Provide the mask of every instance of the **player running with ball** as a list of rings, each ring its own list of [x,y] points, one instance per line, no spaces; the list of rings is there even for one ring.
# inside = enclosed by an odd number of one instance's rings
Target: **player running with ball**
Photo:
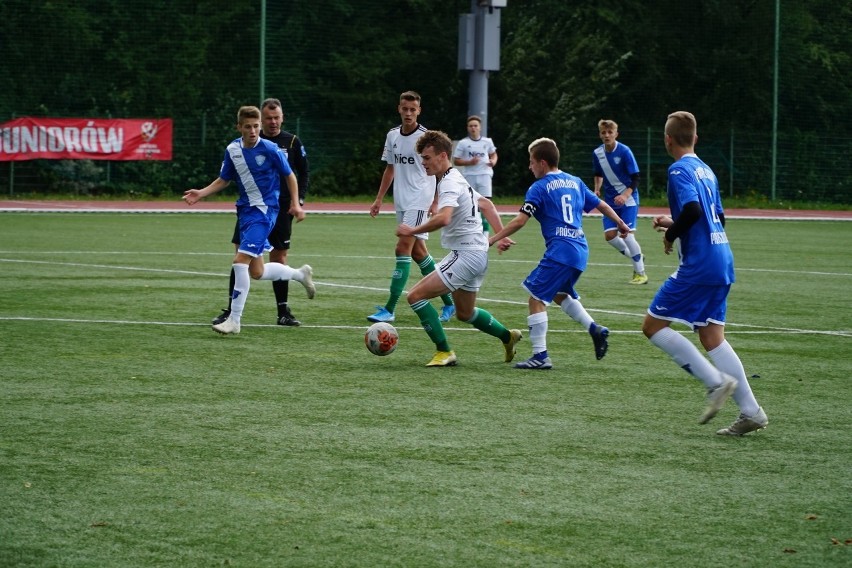
[[[437,178],[437,213],[416,228],[402,223],[397,228],[397,236],[404,237],[441,230],[441,245],[451,251],[437,266],[435,271],[428,274],[409,291],[407,298],[410,305],[419,318],[424,329],[438,350],[427,366],[451,366],[456,364],[457,358],[450,346],[437,312],[428,300],[451,292],[456,309],[456,318],[498,339],[503,343],[506,362],[511,362],[515,354],[515,346],[522,337],[520,330],[508,330],[487,311],[475,305],[477,294],[483,282],[488,266],[488,240],[483,231],[480,211],[497,230],[502,229],[502,224],[494,204],[471,188],[460,172],[451,165],[452,142],[445,133],[431,130],[426,132],[417,140],[416,149],[427,174]],[[509,238],[500,243],[506,249],[513,243]]]

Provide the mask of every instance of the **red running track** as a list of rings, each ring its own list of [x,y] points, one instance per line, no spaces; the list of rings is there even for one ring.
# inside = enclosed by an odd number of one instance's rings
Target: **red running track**
[[[201,202],[189,207],[180,198],[173,201],[124,201],[46,200],[8,200],[0,200],[0,212],[69,212],[174,213],[184,212],[229,213],[234,211],[233,202]],[[726,218],[776,219],[852,221],[852,211],[800,210],[774,209],[726,209]],[[307,203],[304,208],[308,214],[314,213],[367,214],[371,203],[366,201],[362,203]],[[656,207],[640,207],[640,216],[649,217],[668,213],[668,209]],[[503,215],[512,215],[518,211],[518,205],[498,205],[498,211]],[[393,203],[389,199],[382,209],[382,213],[393,213]]]

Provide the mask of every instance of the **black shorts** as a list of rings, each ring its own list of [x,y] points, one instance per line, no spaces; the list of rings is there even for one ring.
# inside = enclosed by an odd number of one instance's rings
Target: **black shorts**
[[[267,239],[272,247],[277,250],[289,250],[290,246],[293,216],[286,212],[289,207],[289,201],[286,209],[282,209],[279,214],[275,224]],[[239,226],[239,221],[235,226],[234,234],[232,238],[232,243],[237,245],[240,243]]]

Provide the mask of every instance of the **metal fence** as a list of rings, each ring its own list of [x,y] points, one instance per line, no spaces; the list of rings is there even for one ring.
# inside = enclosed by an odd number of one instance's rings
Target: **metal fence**
[[[129,162],[76,160],[0,162],[0,196],[67,194],[86,196],[130,195],[149,196],[178,195],[187,188],[203,186],[216,176],[226,143],[237,135],[236,131],[210,127],[204,115],[175,120],[174,139],[174,160],[170,162]],[[697,153],[716,171],[723,195],[780,201],[814,201],[852,205],[852,138],[833,138],[829,145],[812,135],[781,133],[779,137],[775,193],[772,192],[772,145],[769,133],[731,131],[724,133],[700,132]],[[284,127],[299,134],[306,146],[311,166],[311,192],[315,195],[373,195],[381,174],[380,150],[387,124],[328,123],[295,119]],[[640,187],[643,195],[663,195],[665,188],[666,172],[671,160],[664,150],[662,128],[621,130],[619,140],[631,147],[639,163],[642,181]],[[588,137],[559,140],[563,168],[591,182],[591,152],[600,142],[593,130]],[[522,195],[527,186],[516,182],[522,175],[505,175],[506,168],[524,168],[526,156],[512,156],[497,138],[501,161],[495,172],[495,195]],[[363,134],[358,152],[347,138],[353,131]],[[364,136],[376,143],[364,146]]]

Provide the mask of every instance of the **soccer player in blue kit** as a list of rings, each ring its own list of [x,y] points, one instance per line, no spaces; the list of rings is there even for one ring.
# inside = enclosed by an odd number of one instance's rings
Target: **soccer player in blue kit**
[[[203,189],[188,189],[182,199],[191,206],[200,200],[225,188],[234,180],[240,192],[236,203],[240,240],[233,263],[235,281],[230,315],[223,321],[212,326],[214,331],[223,334],[240,334],[241,317],[250,288],[250,278],[265,280],[296,280],[303,284],[310,299],[315,293],[311,267],[307,264],[298,269],[274,262],[264,264],[263,257],[269,234],[275,224],[279,211],[280,178],[286,180],[291,198],[290,214],[300,223],[306,215],[299,203],[297,181],[284,155],[275,143],[260,138],[261,124],[261,111],[255,106],[244,106],[239,109],[237,129],[242,135],[227,146],[219,176]]]
[[[582,305],[574,288],[588,263],[588,246],[582,227],[582,215],[596,209],[612,221],[622,236],[629,232],[629,228],[610,206],[596,197],[581,179],[558,169],[560,154],[555,141],[540,137],[529,145],[529,168],[537,179],[527,191],[524,203],[517,216],[489,239],[491,246],[521,229],[532,216],[539,221],[546,248],[543,258],[522,284],[529,293],[529,337],[532,344],[532,358],[516,364],[515,368],[544,370],[553,368],[547,350],[546,337],[548,325],[547,307],[554,300],[567,315],[587,329],[592,338],[597,360],[603,359],[607,351],[609,330],[595,322]],[[504,245],[498,245],[502,252]]]
[[[670,356],[679,366],[702,382],[708,390],[706,409],[698,421],[704,425],[718,413],[731,395],[740,409],[740,415],[729,427],[718,430],[716,434],[738,436],[764,428],[768,425],[768,418],[754,397],[740,359],[725,338],[724,331],[727,297],[735,278],[733,257],[724,228],[725,220],[716,175],[695,153],[694,148],[697,138],[697,122],[690,112],[678,111],[669,115],[666,121],[664,139],[666,150],[676,161],[669,167],[667,192],[671,216],[658,216],[653,221],[653,228],[664,233],[664,253],[670,254],[678,240],[679,267],[659,288],[649,307],[641,330],[652,343]],[[699,340],[709,356],[709,362],[691,341],[669,327],[674,321],[698,330]]]
[[[604,235],[607,242],[618,251],[632,260],[634,272],[630,284],[647,284],[648,278],[645,272],[644,260],[640,246],[634,235],[638,216],[639,202],[638,184],[639,180],[639,168],[634,155],[629,147],[617,141],[618,133],[618,125],[613,120],[603,119],[598,122],[599,136],[603,144],[595,149],[593,153],[594,193],[600,197],[603,188],[603,198],[630,227],[630,232],[623,238],[617,234],[616,227],[607,217],[603,218]]]

